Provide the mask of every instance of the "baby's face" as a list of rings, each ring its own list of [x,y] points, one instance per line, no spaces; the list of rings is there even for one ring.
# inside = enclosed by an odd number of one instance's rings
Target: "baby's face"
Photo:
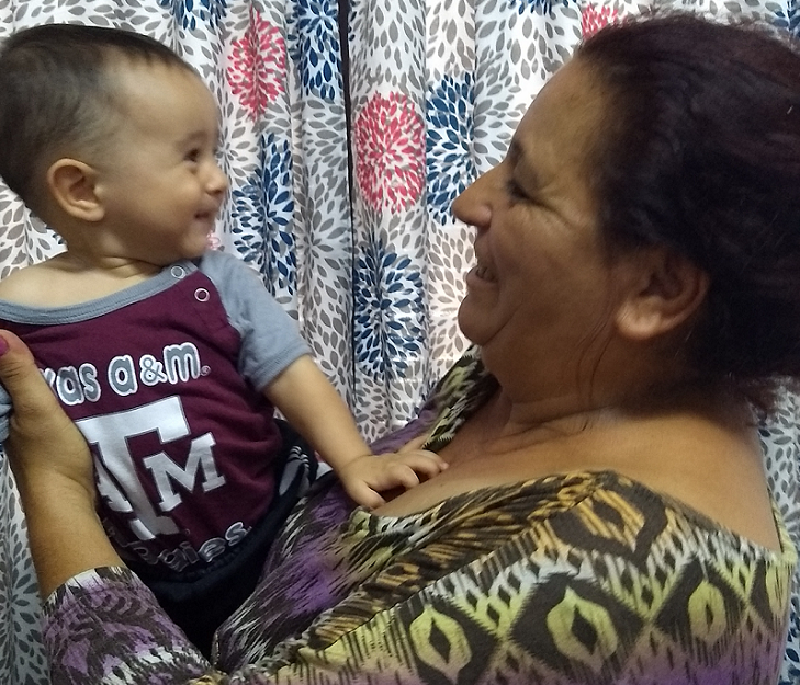
[[[98,167],[98,194],[104,206],[106,223],[113,236],[118,256],[163,266],[177,260],[197,258],[204,251],[227,188],[227,178],[217,164],[215,155],[218,138],[218,114],[214,99],[199,77],[187,69],[156,64],[125,64],[111,71],[116,86],[120,122]]]

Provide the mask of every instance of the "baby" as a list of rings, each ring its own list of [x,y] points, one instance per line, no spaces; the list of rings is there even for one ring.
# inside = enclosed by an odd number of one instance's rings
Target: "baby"
[[[285,444],[273,415],[274,406],[334,470],[355,502],[372,508],[383,501],[379,491],[412,486],[445,468],[438,456],[422,450],[374,457],[360,436],[347,407],[314,362],[296,326],[241,259],[205,248],[228,183],[215,160],[218,120],[214,99],[197,74],[168,48],[147,37],[113,29],[72,25],[46,25],[22,31],[5,41],[0,56],[0,175],[28,206],[64,239],[66,251],[43,263],[24,268],[0,282],[0,325],[19,334],[31,348],[49,383],[94,450],[100,515],[119,552],[155,590],[176,581],[179,591],[159,598],[200,644],[254,585],[272,535],[260,530],[276,491],[275,473],[285,455]],[[239,572],[245,547],[250,574]],[[239,565],[232,584],[229,564]],[[262,541],[255,545],[246,543],[253,534]]]

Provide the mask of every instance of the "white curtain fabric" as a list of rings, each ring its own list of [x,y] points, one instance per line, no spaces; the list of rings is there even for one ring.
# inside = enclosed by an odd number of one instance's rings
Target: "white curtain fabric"
[[[295,315],[320,365],[349,402],[366,437],[374,438],[406,421],[431,383],[458,357],[466,345],[455,324],[464,273],[472,262],[470,229],[453,220],[449,204],[477,176],[502,159],[514,127],[539,88],[566,59],[583,36],[612,21],[653,9],[656,5],[626,1],[546,0],[354,0],[344,8],[346,45],[342,46],[337,0],[0,0],[0,39],[21,28],[51,21],[114,26],[149,34],[174,48],[199,71],[218,99],[222,120],[220,160],[230,179],[230,191],[216,230],[215,247],[235,253],[257,271],[285,308]],[[38,636],[38,602],[21,517],[5,459],[0,458],[0,683],[43,685],[48,680]],[[29,215],[17,198],[0,187],[0,276],[61,251],[57,237]],[[797,512],[797,406],[790,405],[780,423],[764,431],[776,493],[788,516]],[[795,0],[688,0],[656,3],[660,9],[691,9],[719,18],[754,18],[797,32],[800,18]],[[800,682],[800,670],[791,675],[789,658],[783,682]]]

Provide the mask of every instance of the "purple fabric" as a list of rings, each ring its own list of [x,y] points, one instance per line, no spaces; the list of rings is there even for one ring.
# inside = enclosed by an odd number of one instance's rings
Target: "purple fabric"
[[[224,656],[218,665],[224,670],[235,670],[266,657],[277,644],[300,633],[325,610],[337,604],[352,590],[352,586],[340,584],[341,577],[330,571],[337,568],[341,546],[336,543],[342,527],[355,507],[338,483],[331,477],[320,482],[303,505],[287,523],[286,528],[293,530],[292,536],[280,538],[273,547],[264,568],[262,579],[268,578],[269,582],[260,584],[247,603],[231,616],[217,631],[219,653]],[[297,518],[302,518],[302,526],[295,525]],[[272,621],[265,621],[264,616],[274,617]]]
[[[588,685],[687,685],[774,685],[786,630],[789,583],[797,556],[783,527],[780,551],[766,550],[720,527],[697,512],[612,471],[570,473],[462,493],[417,514],[389,517],[354,509],[332,477],[318,481],[293,513],[272,549],[256,591],[219,630],[215,668],[205,663],[158,611],[152,596],[126,569],[99,569],[69,581],[45,602],[46,638],[56,675],[54,685],[235,685],[447,685],[477,683]],[[457,399],[481,381],[476,365],[463,364],[446,392]],[[445,441],[455,423],[477,403],[465,402],[453,413],[451,403],[441,410],[450,419],[431,429]],[[428,424],[428,413],[401,437],[408,440]],[[396,449],[396,438],[390,438],[375,450]]]
[[[75,576],[68,586],[61,586],[50,598],[50,605],[59,605],[59,620],[45,622],[44,639],[49,651],[48,660],[59,665],[52,673],[52,685],[99,685],[99,674],[118,674],[121,682],[151,685],[166,685],[186,681],[208,671],[208,665],[175,625],[163,613],[149,589],[127,569],[98,569]],[[146,663],[160,660],[171,666],[160,674],[151,670]],[[175,680],[176,673],[180,673],[181,680]]]
[[[427,405],[419,412],[418,417],[396,431],[376,440],[371,446],[373,453],[378,454],[382,454],[396,452],[414,438],[422,434],[432,423],[436,417],[436,407]]]

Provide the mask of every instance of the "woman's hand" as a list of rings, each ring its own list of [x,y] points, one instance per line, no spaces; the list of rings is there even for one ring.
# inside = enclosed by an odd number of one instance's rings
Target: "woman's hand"
[[[9,457],[25,513],[32,555],[43,597],[77,573],[96,567],[123,565],[106,536],[94,509],[94,487],[92,461],[89,449],[81,434],[64,412],[36,366],[28,349],[14,334],[0,330],[0,379],[11,397],[13,410],[10,422],[10,435],[4,446]]]
[[[15,335],[3,330],[0,334],[0,380],[11,396],[13,410],[10,419],[10,434],[5,446],[19,488],[24,497],[32,489],[63,487],[85,497],[90,502],[94,502],[94,488],[92,462],[88,446],[79,431],[64,412],[36,366],[29,350]]]

